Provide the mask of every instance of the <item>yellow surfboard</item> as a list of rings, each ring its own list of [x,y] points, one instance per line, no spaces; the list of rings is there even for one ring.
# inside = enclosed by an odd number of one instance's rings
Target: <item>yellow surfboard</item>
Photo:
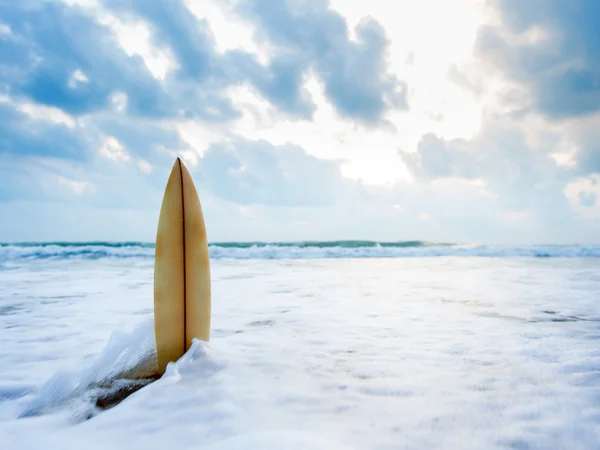
[[[208,244],[203,213],[196,189],[190,174],[181,160],[177,158],[168,180],[161,207],[157,231],[154,270],[154,325],[159,374],[163,374],[169,362],[178,360],[190,348],[193,337],[209,342],[211,319],[211,282]]]

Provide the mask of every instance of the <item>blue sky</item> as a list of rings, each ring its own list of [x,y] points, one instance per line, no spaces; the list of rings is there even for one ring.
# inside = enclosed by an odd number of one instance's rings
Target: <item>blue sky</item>
[[[374,239],[519,244],[600,242],[600,6],[596,0],[425,0],[421,2],[374,0],[359,2],[348,0],[175,0],[167,3],[138,0],[23,0],[2,3],[0,34],[0,241],[49,240],[154,240],[163,189],[175,158],[181,156],[194,178],[205,213],[210,240]]]

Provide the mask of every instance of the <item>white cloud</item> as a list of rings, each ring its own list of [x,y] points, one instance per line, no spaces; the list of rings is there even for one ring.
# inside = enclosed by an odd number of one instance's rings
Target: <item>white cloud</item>
[[[128,102],[128,98],[126,94],[123,92],[114,92],[111,97],[111,102],[117,112],[122,113],[126,112]]]
[[[197,121],[187,121],[176,124],[182,138],[201,156],[210,145],[232,135],[254,140],[263,139],[275,145],[290,143],[302,146],[309,154],[326,159],[344,159],[343,175],[368,184],[389,185],[399,180],[410,181],[410,176],[397,152],[399,148],[409,152],[414,151],[423,134],[431,131],[444,138],[472,137],[480,125],[481,105],[471,94],[449,80],[447,74],[450,64],[468,59],[477,29],[484,17],[476,0],[458,0],[450,5],[429,0],[417,6],[403,2],[395,4],[398,14],[390,14],[390,3],[375,0],[367,4],[338,0],[334,0],[331,6],[346,17],[351,31],[365,16],[371,16],[383,24],[391,41],[389,60],[391,71],[409,83],[410,113],[401,111],[388,114],[389,128],[364,128],[341,118],[324,95],[322,87],[315,76],[308,74],[304,84],[318,108],[313,121],[295,120],[284,116],[245,83],[230,87],[228,93],[236,107],[242,110],[242,118],[226,124],[204,123]],[[268,47],[260,48],[253,38],[253,26],[233,12],[233,5],[212,0],[185,3],[197,17],[207,21],[215,38],[218,50],[242,49],[257,55],[264,61],[268,60]],[[141,21],[125,22],[92,3],[88,7],[94,9],[101,23],[109,25],[128,54],[141,56],[155,76],[161,79],[176,62],[166,49],[156,49],[151,46],[149,28]],[[114,101],[119,112],[125,110],[126,100]],[[409,53],[414,55],[412,64],[405,63]],[[187,155],[190,164],[196,164],[195,157]],[[412,14],[400,13],[409,9]]]
[[[145,174],[149,174],[152,173],[153,167],[152,169],[152,165],[148,162],[144,160],[140,160],[137,162],[137,166],[140,171]]]
[[[264,139],[275,145],[290,143],[302,146],[311,154],[324,159],[344,159],[343,175],[370,184],[388,185],[399,180],[409,181],[410,177],[397,153],[398,148],[414,152],[423,134],[431,130],[443,138],[472,137],[480,125],[482,105],[471,94],[455,84],[446,76],[451,63],[468,60],[478,27],[484,17],[475,0],[458,0],[451,5],[429,1],[417,6],[403,2],[396,4],[398,14],[390,14],[389,2],[376,1],[366,3],[332,1],[332,7],[344,15],[352,31],[362,18],[370,15],[383,24],[391,41],[390,66],[396,75],[407,80],[410,88],[410,113],[398,112],[389,114],[387,120],[394,128],[363,128],[341,118],[324,96],[322,87],[314,76],[308,75],[304,82],[318,108],[313,121],[286,118],[246,84],[232,86],[228,95],[243,114],[242,119],[226,124],[204,123],[196,121],[188,121],[177,124],[181,136],[200,156],[212,144],[229,135],[238,135],[248,139]],[[186,3],[196,16],[207,21],[215,38],[218,50],[242,49],[257,55],[263,62],[268,59],[268,48],[260,48],[253,38],[253,25],[233,13],[232,5],[211,0]],[[113,28],[128,54],[142,54],[147,64],[153,51],[150,45],[148,28],[140,22],[126,24],[106,15],[102,20]],[[162,75],[157,75],[157,69],[152,69],[156,76],[162,77],[173,64],[173,58],[165,56]],[[405,63],[410,52],[415,56],[412,64]],[[411,14],[399,12],[410,9]]]
[[[78,6],[91,9],[94,8],[98,8],[99,6],[98,0],[60,0],[64,3],[70,6]]]
[[[87,191],[93,189],[93,185],[88,182],[68,179],[64,177],[60,176],[56,176],[56,181],[58,185],[67,189],[74,194],[81,195]]]
[[[88,77],[79,69],[76,69],[72,74],[69,80],[68,85],[69,87],[73,89],[77,87],[78,85],[88,83],[89,81]]]
[[[175,59],[168,50],[153,47],[150,42],[150,31],[148,27],[144,22],[140,20],[133,22],[126,22],[119,19],[113,15],[99,9],[98,14],[99,22],[108,26],[113,30],[118,41],[122,47],[129,56],[138,55],[142,58],[148,69],[157,79],[164,79],[169,71],[175,68],[177,64]]]
[[[129,56],[137,55],[141,57],[150,72],[158,79],[164,79],[168,71],[176,67],[176,61],[167,49],[162,49],[154,47],[150,41],[150,31],[146,23],[140,20],[124,20],[108,11],[101,3],[96,0],[60,0],[64,3],[70,6],[77,6],[83,8],[101,24],[110,28],[113,32],[117,42]]]
[[[232,136],[239,136],[249,140],[265,140],[274,145],[294,144],[304,148],[310,155],[329,160],[344,160],[343,174],[352,179],[359,179],[368,184],[389,184],[399,180],[406,180],[410,177],[397,153],[399,133],[394,133],[388,128],[368,128],[340,118],[330,103],[326,100],[321,87],[314,77],[308,77],[305,84],[317,106],[313,120],[292,119],[280,113],[257,93],[247,85],[234,86],[228,90],[229,96],[242,113],[242,118],[223,124],[204,124],[200,122],[185,122],[177,125],[183,139],[187,142],[201,155],[214,143]]]
[[[486,19],[486,10],[480,0],[458,0],[450,1],[426,0],[417,3],[409,0],[401,0],[391,3],[386,0],[373,0],[366,2],[358,2],[350,0],[331,0],[332,6],[345,16],[352,28],[365,16],[371,16],[383,25],[390,40],[389,60],[391,70],[408,83],[410,114],[395,113],[389,118],[399,131],[399,145],[406,151],[414,151],[421,135],[429,131],[449,139],[461,137],[470,138],[480,126],[481,105],[472,95],[454,84],[448,77],[448,71],[452,64],[459,63],[464,64],[472,59],[472,50],[478,28]]]
[[[115,161],[128,161],[132,158],[123,147],[122,144],[114,137],[110,136],[106,137],[102,146],[99,151],[100,154],[106,158]]]
[[[223,53],[229,50],[243,50],[255,55],[262,64],[267,64],[270,59],[270,55],[271,51],[266,43],[259,44],[254,38],[255,29],[253,24],[240,18],[235,12],[233,6],[230,2],[225,2],[214,0],[184,0],[186,5],[198,19],[207,21],[210,27],[216,42],[216,48],[218,52]]]
[[[43,120],[58,124],[62,124],[68,127],[73,127],[77,124],[72,116],[57,108],[31,103],[22,103],[17,106],[17,110],[28,115],[30,117],[37,120]]]

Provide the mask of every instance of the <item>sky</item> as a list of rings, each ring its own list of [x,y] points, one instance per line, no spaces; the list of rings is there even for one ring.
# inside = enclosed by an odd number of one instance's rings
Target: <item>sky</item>
[[[0,242],[31,241],[154,241],[163,191],[175,159],[180,156],[192,175],[201,200],[210,241],[276,241],[366,239],[385,241],[415,240],[506,245],[600,243],[600,3],[595,0],[424,0],[417,2],[402,0],[175,0],[167,2],[127,0],[0,0]]]

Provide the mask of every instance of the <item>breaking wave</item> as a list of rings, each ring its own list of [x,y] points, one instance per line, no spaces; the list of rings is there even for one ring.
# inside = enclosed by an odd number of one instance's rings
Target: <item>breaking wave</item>
[[[600,257],[600,246],[558,245],[530,246],[495,246],[469,245],[415,241],[386,242],[348,241],[275,242],[240,242],[210,243],[209,248],[211,259],[312,259],[335,258],[390,258],[413,257],[527,257],[542,258],[565,257]],[[23,260],[58,259],[140,258],[145,259],[154,257],[154,244],[138,242],[83,242],[79,243],[61,242],[49,243],[24,243],[0,244],[0,262]]]

